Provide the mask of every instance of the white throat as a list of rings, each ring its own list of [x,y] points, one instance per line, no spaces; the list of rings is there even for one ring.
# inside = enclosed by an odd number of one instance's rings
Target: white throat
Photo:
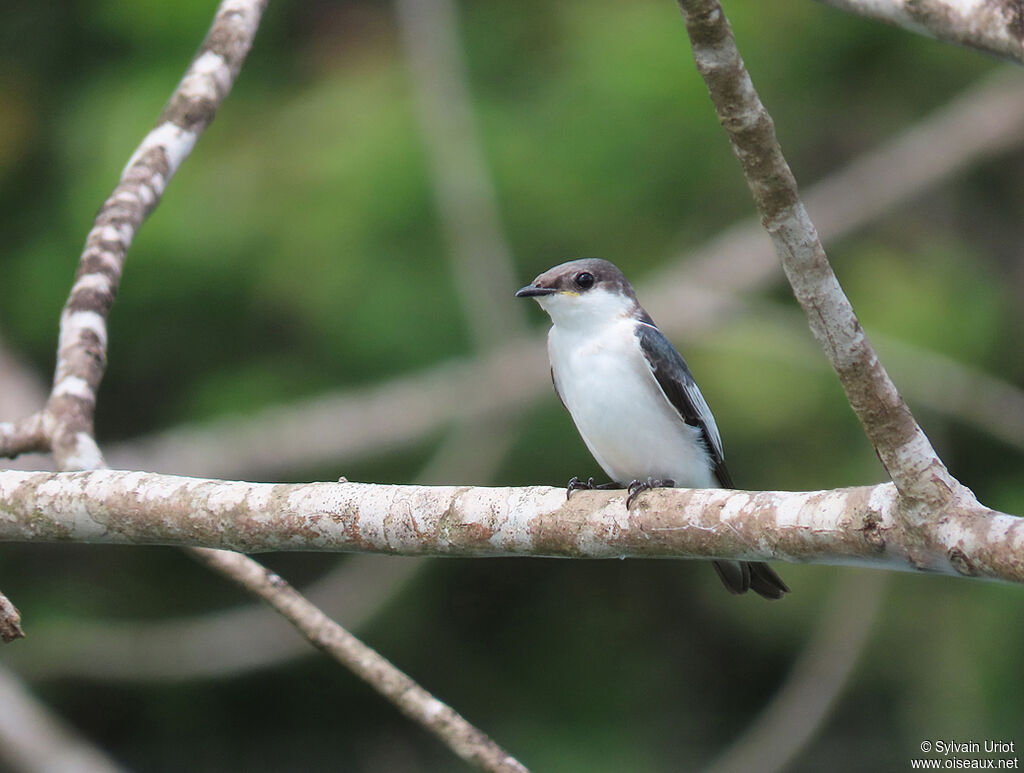
[[[632,315],[636,305],[633,299],[621,293],[608,291],[602,288],[596,288],[579,294],[560,293],[537,297],[539,304],[549,315],[554,325],[567,330],[595,330]]]

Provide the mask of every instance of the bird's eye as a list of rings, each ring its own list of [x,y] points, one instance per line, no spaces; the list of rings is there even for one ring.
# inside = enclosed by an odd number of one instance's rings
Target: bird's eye
[[[589,272],[584,271],[579,273],[574,277],[574,281],[577,286],[582,289],[588,289],[594,285],[595,279],[593,275]]]

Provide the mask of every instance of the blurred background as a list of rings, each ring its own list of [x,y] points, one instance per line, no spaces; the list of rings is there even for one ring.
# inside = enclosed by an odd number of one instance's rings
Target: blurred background
[[[599,472],[550,388],[542,336],[547,317],[511,294],[543,269],[575,256],[613,259],[687,358],[718,418],[733,476],[744,489],[810,489],[875,483],[885,478],[752,218],[751,199],[693,64],[679,10],[671,1],[460,2],[272,2],[236,87],[132,246],[110,324],[110,365],[100,393],[97,434],[113,465],[212,477],[558,486]],[[430,560],[277,553],[265,561],[536,771],[905,770],[925,739],[1024,741],[1024,596],[1017,586],[835,567],[779,565],[794,592],[780,603],[727,596],[707,565],[676,561]],[[1024,512],[1024,359],[1019,340],[1024,292],[1024,73],[982,54],[923,39],[806,1],[726,3],[742,51],[849,296],[906,398],[952,471],[991,508]],[[4,545],[0,553],[1,588],[21,609],[29,639],[2,648],[0,662],[54,712],[126,768],[150,771],[449,771],[465,766],[362,683],[302,643],[287,626],[174,549]],[[175,86],[211,21],[215,3],[8,1],[0,41],[0,421],[36,409],[53,367],[57,322],[92,218]]]

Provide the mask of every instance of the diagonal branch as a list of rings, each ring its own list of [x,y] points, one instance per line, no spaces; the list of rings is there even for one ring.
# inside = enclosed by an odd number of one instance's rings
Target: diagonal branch
[[[932,517],[953,500],[972,496],[949,473],[898,392],[866,336],[829,263],[817,233],[799,197],[796,182],[777,141],[772,120],[758,96],[740,56],[727,18],[717,0],[679,0],[697,67],[705,81],[721,123],[740,162],[757,207],[797,299],[805,312],[812,332],[833,365],[851,405],[887,471],[908,506],[906,513],[916,523]]]
[[[197,54],[161,114],[156,125],[134,152],[111,196],[102,205],[87,238],[75,281],[61,316],[56,372],[52,392],[45,408],[43,425],[59,469],[94,469],[105,465],[95,441],[93,427],[97,391],[106,366],[107,340],[106,319],[118,289],[127,250],[142,223],[156,207],[168,182],[188,155],[229,92],[251,46],[267,0],[224,0]]]
[[[1024,519],[985,508],[975,502],[950,502],[938,520],[911,529],[903,520],[900,498],[892,483],[816,492],[743,492],[715,489],[663,489],[649,492],[629,511],[620,492],[582,492],[566,501],[564,488],[535,487],[513,488],[392,485],[349,483],[271,484],[209,480],[136,472],[100,470],[75,473],[0,472],[0,541],[170,545],[212,547],[246,552],[310,550],[446,556],[549,556],[583,558],[659,557],[708,558],[854,564],[888,569],[924,571],[1024,582]]]
[[[0,425],[0,456],[10,456],[29,451],[52,450],[59,469],[96,469],[106,464],[93,436],[96,395],[105,369],[107,348],[107,317],[120,283],[126,252],[142,223],[159,203],[165,187],[184,160],[230,90],[253,41],[267,0],[223,0],[207,35],[187,71],[162,112],[155,128],[147,135],[128,162],[115,189],[101,207],[86,240],[74,284],[61,315],[56,369],[52,390],[43,411],[14,424]]]
[[[1018,0],[973,0],[954,2],[950,0],[818,0],[825,4],[947,42],[981,50],[1024,64],[1024,5]]]
[[[246,556],[228,551],[195,549],[190,554],[205,565],[230,579],[247,591],[265,601],[303,633],[313,645],[344,665],[399,708],[408,717],[421,724],[461,757],[481,769],[498,773],[526,773],[526,768],[455,711],[437,699],[388,661],[332,620],[280,577]]]

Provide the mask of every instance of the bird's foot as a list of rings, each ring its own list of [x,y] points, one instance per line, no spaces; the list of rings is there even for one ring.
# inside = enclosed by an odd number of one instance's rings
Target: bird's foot
[[[628,494],[626,500],[626,506],[628,510],[638,495],[651,489],[666,487],[674,487],[676,481],[669,479],[657,479],[649,477],[645,480],[634,480],[627,486]]]
[[[571,497],[572,493],[578,490],[598,490],[617,489],[622,487],[615,481],[603,484],[597,484],[592,476],[586,481],[582,481],[578,476],[574,476],[567,484],[567,500]]]

